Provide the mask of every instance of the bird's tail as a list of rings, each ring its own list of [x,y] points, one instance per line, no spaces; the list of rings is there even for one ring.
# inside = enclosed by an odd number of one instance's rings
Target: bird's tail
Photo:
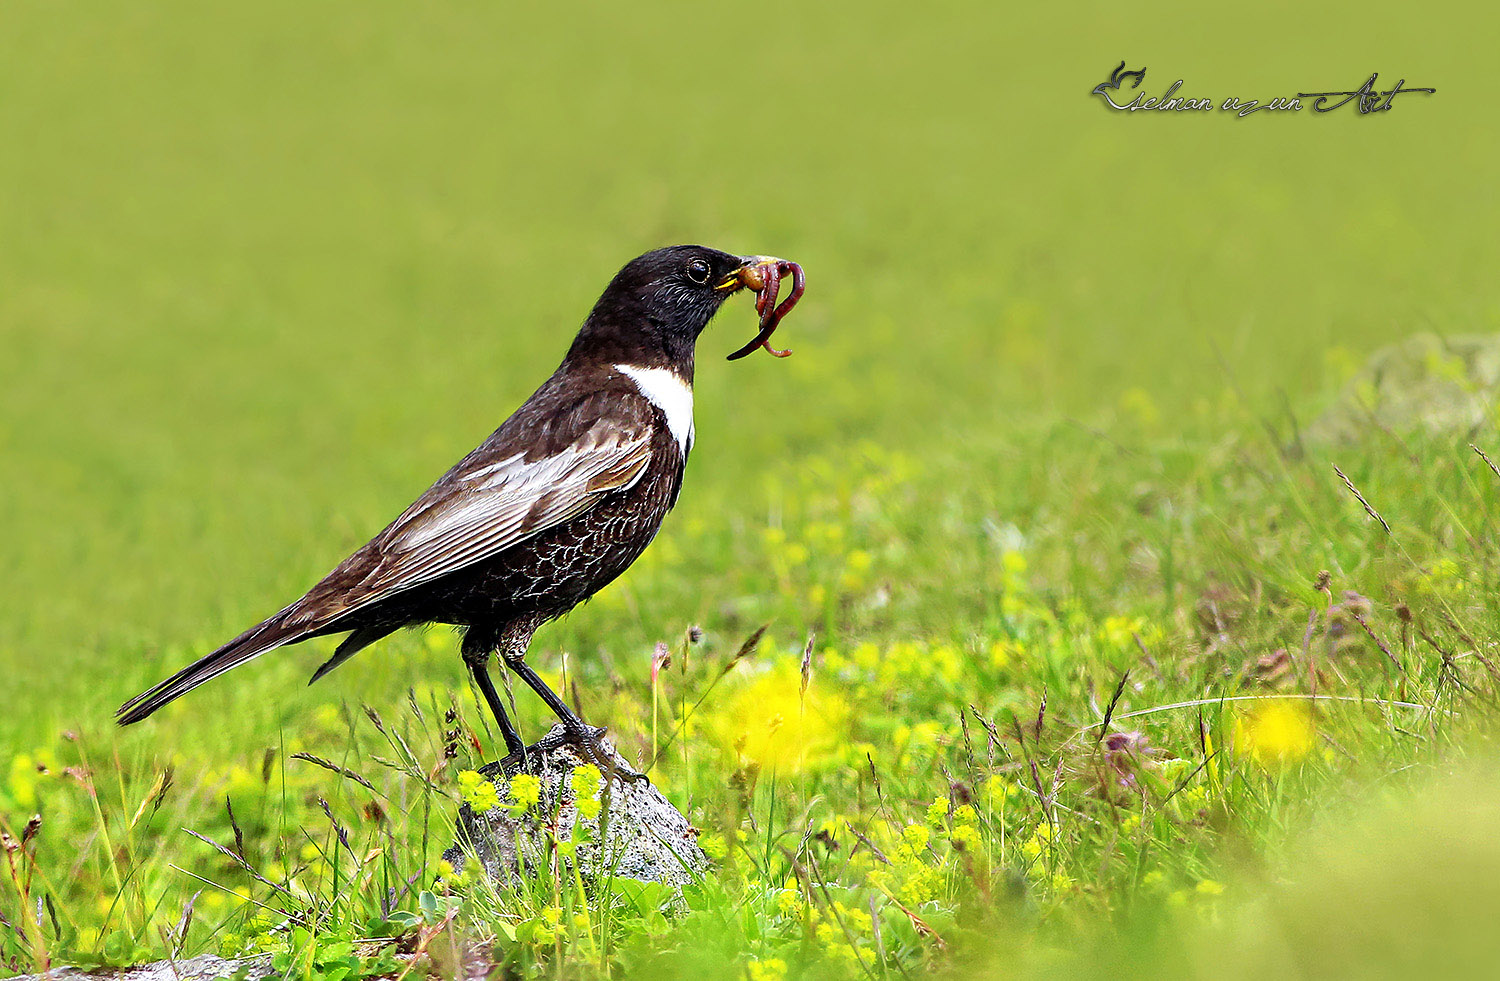
[[[155,686],[129,700],[116,711],[118,724],[127,725],[141,721],[165,705],[202,684],[270,650],[304,638],[309,634],[305,626],[290,627],[286,623],[286,610],[249,630]]]

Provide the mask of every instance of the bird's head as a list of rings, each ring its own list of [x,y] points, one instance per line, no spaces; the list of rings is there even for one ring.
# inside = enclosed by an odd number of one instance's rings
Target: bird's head
[[[654,250],[627,263],[604,290],[574,342],[568,360],[581,357],[606,358],[613,362],[672,367],[691,373],[696,340],[726,299],[743,288],[759,290],[765,281],[765,268],[780,261],[766,256],[743,257],[701,246],[683,245]]]

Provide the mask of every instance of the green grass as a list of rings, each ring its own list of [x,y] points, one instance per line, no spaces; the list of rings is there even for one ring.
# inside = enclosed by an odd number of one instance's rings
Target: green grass
[[[681,503],[646,558],[592,603],[539,634],[531,658],[555,678],[565,662],[589,715],[641,760],[659,743],[700,696],[700,713],[652,778],[726,850],[724,865],[670,918],[643,897],[465,890],[447,937],[494,938],[519,974],[742,973],[782,960],[793,975],[1229,970],[1285,969],[1322,973],[1352,893],[1419,952],[1454,951],[1476,937],[1438,914],[1460,897],[1481,908],[1485,792],[1430,789],[1455,767],[1484,775],[1495,690],[1498,480],[1467,445],[1500,449],[1492,421],[1477,432],[1289,448],[1371,350],[1414,333],[1473,334],[1500,327],[1490,67],[1497,15],[1487,6],[1050,11],[1046,9],[655,5],[586,10],[263,4],[234,11],[167,1],[82,13],[16,0],[0,10],[0,719],[0,813],[17,838],[34,812],[43,822],[0,883],[0,967],[280,945],[339,961],[342,943],[402,927],[381,904],[394,884],[408,924],[443,922],[435,863],[450,834],[457,770],[495,756],[447,631],[400,634],[307,689],[329,645],[278,651],[125,733],[111,727],[116,704],[295,597],[493,428],[553,366],[605,280],[631,255],[679,240],[790,257],[808,269],[808,295],[783,330],[795,358],[722,362],[753,328],[748,302],[730,305],[704,337],[697,389],[697,443]],[[1398,78],[1440,89],[1381,116],[1122,118],[1085,96],[1121,58],[1150,67],[1144,90],[1256,98]],[[1283,767],[1248,752],[1249,695],[1313,695],[1314,748]],[[1319,842],[1347,824],[1413,864],[1423,916],[1381,900],[1412,884]],[[937,797],[979,802],[976,841],[945,816],[922,850],[897,845]],[[1113,724],[1135,755],[1107,754],[1094,730],[1127,669]],[[1434,822],[1473,856],[1421,861]],[[1352,972],[1407,963],[1373,943],[1342,962]],[[771,623],[754,656],[715,683],[744,637]],[[362,773],[376,793],[302,760],[300,750]],[[183,828],[243,851],[269,887]],[[1332,471],[1336,463],[1392,527],[1385,534]],[[679,652],[653,694],[650,665],[657,641]],[[796,661],[815,632],[814,679],[801,699]],[[459,714],[460,756],[443,766],[448,709]],[[1349,617],[1346,589],[1368,598],[1367,631]],[[880,876],[850,824],[894,861]],[[519,699],[528,734],[547,725],[541,705]],[[339,845],[318,798],[352,839]]]

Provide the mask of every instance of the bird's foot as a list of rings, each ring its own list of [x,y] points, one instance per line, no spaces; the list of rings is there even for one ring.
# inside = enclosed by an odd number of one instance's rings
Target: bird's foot
[[[512,753],[498,761],[498,766],[507,779],[529,770],[531,761],[538,758],[533,756],[541,744],[537,744],[531,747]]]
[[[556,726],[535,743],[518,752],[510,754],[498,762],[507,779],[532,768],[529,764],[539,764],[544,756],[566,745],[576,746],[588,760],[608,779],[618,778],[631,783],[649,781],[649,777],[632,769],[626,764],[622,765],[614,754],[603,751],[600,742],[607,733],[607,728],[587,725],[579,719]]]
[[[650,780],[647,776],[617,762],[618,756],[613,753],[606,754],[601,749],[601,740],[607,732],[607,728],[590,726],[576,719],[563,722],[563,732],[559,734],[559,742],[569,742],[579,747],[607,780],[617,778],[633,783]]]
[[[586,748],[597,746],[599,742],[607,733],[607,727],[596,727],[580,722],[576,726],[564,723],[564,731],[558,736],[558,744],[571,742]]]

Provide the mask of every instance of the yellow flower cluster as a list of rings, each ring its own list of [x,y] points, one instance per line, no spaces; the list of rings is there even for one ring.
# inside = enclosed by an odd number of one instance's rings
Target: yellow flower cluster
[[[572,785],[575,797],[575,809],[580,817],[587,820],[597,818],[601,806],[600,795],[602,775],[597,766],[593,764],[585,764],[574,769],[572,775]]]
[[[714,833],[709,833],[701,836],[698,840],[699,847],[711,861],[717,863],[722,862],[729,852],[724,836]]]
[[[555,905],[544,908],[531,922],[531,941],[540,946],[550,946],[556,943],[561,932],[561,909]]]
[[[780,958],[753,959],[746,965],[749,981],[783,981],[787,973],[787,963]]]
[[[804,901],[795,878],[789,878],[783,888],[777,891],[776,895],[777,909],[781,916],[800,920],[806,915],[807,907]]]
[[[1158,628],[1153,628],[1143,617],[1129,617],[1114,615],[1105,618],[1098,631],[1098,637],[1106,645],[1119,649],[1135,650],[1135,637],[1139,636],[1143,643],[1150,644],[1159,639],[1161,632]]]
[[[939,832],[947,830],[949,842],[955,850],[973,855],[981,853],[983,846],[983,838],[979,825],[979,813],[971,803],[952,807],[948,797],[936,797],[928,807],[926,813],[928,824]]]
[[[815,936],[822,948],[824,956],[836,962],[856,964],[860,961],[859,949],[862,939],[873,934],[873,927],[867,914],[860,914],[836,899],[828,911],[815,910],[813,918]]]
[[[508,786],[506,805],[512,817],[519,818],[533,809],[540,801],[541,785],[540,780],[536,776],[522,773],[512,777]]]
[[[43,749],[34,755],[22,753],[13,757],[10,764],[9,778],[4,789],[16,808],[22,810],[35,810],[39,804],[38,788],[43,781],[54,778],[60,771],[51,752]]]
[[[712,720],[721,742],[745,760],[782,774],[793,774],[812,767],[837,765],[838,761],[830,751],[840,742],[846,730],[847,706],[839,696],[822,694],[814,687],[802,690],[798,659],[783,658],[774,667],[743,686],[731,698],[725,710]]]
[[[1280,768],[1299,761],[1313,749],[1316,741],[1316,730],[1311,711],[1306,704],[1284,699],[1258,701],[1255,708],[1237,718],[1234,727],[1234,745],[1240,752],[1248,754],[1257,764],[1267,769]]]
[[[1465,571],[1453,557],[1444,556],[1429,563],[1426,571],[1417,577],[1416,586],[1425,593],[1451,600],[1462,596],[1467,587],[1467,580]]]
[[[493,810],[500,805],[499,797],[493,782],[486,780],[478,771],[464,770],[457,775],[460,797],[475,813],[484,814]]]
[[[1049,824],[1044,822],[1037,825],[1030,836],[1023,842],[1020,849],[1023,856],[1032,864],[1030,869],[1040,873],[1040,864],[1036,860],[1045,853],[1050,851],[1054,836],[1053,827]]]
[[[868,584],[875,559],[869,551],[861,548],[847,548],[844,541],[846,532],[844,523],[813,520],[800,529],[799,540],[791,540],[783,527],[773,526],[762,529],[761,536],[783,595],[800,599],[806,585],[806,602],[815,607],[822,606],[828,601],[832,588],[843,594],[855,592]]]
[[[922,825],[908,825],[902,831],[900,840],[894,851],[893,864],[903,877],[896,895],[905,905],[915,907],[938,897],[942,889],[943,877],[940,868],[929,862],[927,849],[931,838],[928,828]]]
[[[998,813],[1003,813],[1008,804],[1018,803],[1024,796],[1024,791],[1014,782],[999,774],[993,774],[986,779],[984,786],[984,792],[986,801],[991,810]]]
[[[952,818],[952,826],[950,830],[950,841],[956,849],[974,854],[982,850],[983,840],[979,827],[977,810],[971,805],[965,804],[955,809]]]
[[[1211,919],[1216,911],[1218,898],[1226,891],[1226,887],[1216,880],[1205,879],[1196,883],[1192,889],[1180,888],[1173,891],[1165,898],[1170,907],[1181,909],[1192,907],[1193,911],[1206,919]]]
[[[904,685],[920,685],[937,681],[951,685],[959,683],[964,677],[971,657],[952,644],[905,640],[896,642],[884,650],[871,643],[860,644],[847,654],[834,649],[826,650],[823,655],[824,664],[830,670],[855,680],[862,680],[878,688],[889,689]]]

